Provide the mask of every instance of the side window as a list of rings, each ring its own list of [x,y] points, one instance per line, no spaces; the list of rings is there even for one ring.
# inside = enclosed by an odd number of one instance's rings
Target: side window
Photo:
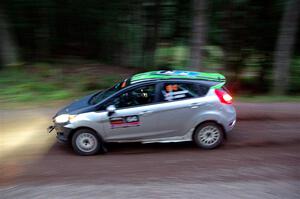
[[[143,86],[127,92],[122,94],[114,99],[110,104],[109,102],[110,106],[112,104],[116,106],[116,108],[123,108],[137,106],[149,104],[153,103],[155,98],[155,85],[146,85],[148,86]]]
[[[195,84],[194,86],[196,87],[198,95],[200,96],[198,97],[205,96],[206,95],[209,89],[209,88],[210,87],[199,84]]]
[[[197,97],[202,96],[200,93],[198,85],[195,85],[191,83],[165,83],[161,91],[161,101],[172,101],[185,99]]]

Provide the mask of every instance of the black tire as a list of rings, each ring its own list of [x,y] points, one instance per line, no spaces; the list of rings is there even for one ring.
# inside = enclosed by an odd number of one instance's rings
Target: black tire
[[[79,155],[83,156],[87,156],[94,155],[100,152],[100,151],[103,147],[103,144],[97,133],[90,129],[84,128],[85,129],[80,129],[76,131],[72,137],[72,146],[74,151]]]
[[[223,143],[224,139],[224,132],[221,126],[218,124],[214,122],[206,122],[201,124],[196,128],[196,129],[193,136],[193,139],[197,146],[204,149],[213,149],[218,147]]]

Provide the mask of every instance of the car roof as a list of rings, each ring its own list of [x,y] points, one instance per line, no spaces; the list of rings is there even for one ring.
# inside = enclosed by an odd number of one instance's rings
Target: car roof
[[[158,71],[153,71],[142,73],[137,74],[132,76],[129,83],[134,84],[140,82],[155,80],[201,80],[217,82],[225,82],[226,80],[224,76],[218,73],[208,73],[192,71],[176,70],[171,70],[167,71],[165,70],[162,70]]]

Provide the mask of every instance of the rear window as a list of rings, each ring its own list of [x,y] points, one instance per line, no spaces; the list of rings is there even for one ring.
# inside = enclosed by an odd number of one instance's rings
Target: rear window
[[[208,89],[208,88],[199,84],[187,83],[179,83],[173,82],[175,83],[164,83],[160,94],[160,101],[174,101],[179,100],[192,98],[204,96],[207,93]]]

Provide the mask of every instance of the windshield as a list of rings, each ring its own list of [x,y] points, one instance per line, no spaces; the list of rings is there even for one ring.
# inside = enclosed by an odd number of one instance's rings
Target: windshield
[[[110,96],[114,94],[122,89],[126,87],[130,84],[130,80],[129,79],[125,79],[124,81],[118,83],[112,87],[108,89],[98,93],[92,97],[89,103],[92,105],[94,105],[100,102]]]

